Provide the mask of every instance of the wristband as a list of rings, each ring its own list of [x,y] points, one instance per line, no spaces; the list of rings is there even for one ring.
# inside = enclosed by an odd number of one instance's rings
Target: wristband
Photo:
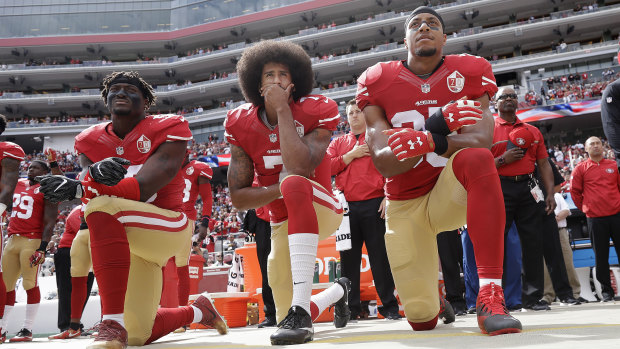
[[[53,168],[57,168],[58,166],[58,165],[57,161],[51,161],[49,164],[50,167]]]
[[[448,145],[447,136],[436,133],[431,133],[431,135],[435,144],[434,152],[439,155],[440,155],[444,154],[447,150],[448,149]]]
[[[440,135],[445,136],[449,135],[451,133],[449,128],[444,118],[441,107],[425,121],[425,129],[432,133]]]
[[[48,245],[49,243],[48,241],[44,241],[42,240],[38,249],[36,250],[39,251],[44,252],[45,254]]]

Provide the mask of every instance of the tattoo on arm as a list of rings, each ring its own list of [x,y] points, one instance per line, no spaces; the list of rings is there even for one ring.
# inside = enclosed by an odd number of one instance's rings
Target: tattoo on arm
[[[227,176],[229,187],[231,191],[248,187],[251,187],[254,177],[254,165],[251,159],[240,146],[231,145],[231,162],[230,162]]]
[[[317,128],[312,131],[308,134],[303,137],[304,144],[305,142],[310,149],[311,159],[311,167],[314,169],[319,165],[325,156],[331,139],[332,133],[331,131],[325,129]]]

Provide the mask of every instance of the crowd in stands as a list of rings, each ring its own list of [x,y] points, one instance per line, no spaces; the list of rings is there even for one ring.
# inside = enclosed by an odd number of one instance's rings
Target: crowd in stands
[[[603,91],[609,83],[620,77],[620,72],[616,73],[611,67],[610,69],[603,70],[600,77],[593,76],[586,72],[580,74],[575,73],[559,76],[553,76],[543,80],[544,84],[541,88],[539,93],[533,90],[529,90],[524,97],[524,102],[520,102],[520,108],[525,108],[553,104],[574,102],[583,100],[600,99]]]

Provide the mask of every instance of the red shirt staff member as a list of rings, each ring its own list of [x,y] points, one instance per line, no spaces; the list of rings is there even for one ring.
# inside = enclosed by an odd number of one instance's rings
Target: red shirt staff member
[[[361,312],[360,295],[360,268],[362,249],[362,244],[366,244],[373,276],[377,291],[383,305],[379,310],[382,315],[389,319],[400,319],[398,312],[398,303],[394,295],[394,283],[386,251],[384,238],[385,232],[385,204],[384,189],[385,179],[376,169],[370,157],[368,146],[365,139],[366,125],[363,112],[357,107],[355,100],[351,100],[347,103],[346,112],[351,132],[332,141],[327,150],[331,165],[331,175],[336,177],[336,187],[344,194],[349,206],[349,220],[351,236],[351,249],[344,251],[340,251],[342,276],[349,278],[352,284],[349,299],[349,307],[351,311],[351,318],[356,319]]]
[[[620,256],[620,211],[620,175],[615,161],[604,159],[604,150],[600,139],[596,137],[590,137],[585,144],[585,149],[589,155],[589,159],[577,165],[574,170],[571,182],[571,196],[576,206],[586,214],[589,232],[592,239],[592,243],[595,254],[596,270],[596,277],[602,286],[603,301],[613,301],[614,294],[609,275],[609,242],[610,236],[613,241],[616,253]]]
[[[522,301],[525,308],[536,310],[548,310],[548,305],[542,301],[544,287],[543,260],[543,236],[540,228],[543,222],[544,209],[538,202],[544,199],[547,214],[552,213],[556,205],[553,194],[553,174],[547,159],[548,155],[542,135],[537,128],[521,121],[516,115],[518,101],[516,92],[511,87],[504,87],[498,91],[495,106],[499,113],[499,118],[495,118],[495,125],[492,152],[495,158],[495,163],[500,177],[506,213],[505,233],[507,233],[514,220],[520,237],[523,256],[523,268],[525,272],[523,283],[523,297]],[[533,177],[535,162],[538,166],[548,194],[543,198],[542,192],[533,190],[535,183]]]

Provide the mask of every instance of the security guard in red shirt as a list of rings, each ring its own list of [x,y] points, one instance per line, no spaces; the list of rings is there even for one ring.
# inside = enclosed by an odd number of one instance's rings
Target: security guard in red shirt
[[[542,300],[544,287],[543,260],[543,234],[541,230],[543,219],[543,215],[553,213],[555,202],[553,192],[553,174],[547,159],[548,155],[542,135],[537,128],[521,121],[516,115],[518,104],[518,97],[513,88],[503,86],[497,93],[495,107],[498,111],[499,117],[495,119],[495,124],[492,151],[500,178],[506,211],[506,220],[505,233],[507,233],[514,220],[521,240],[524,273],[522,302],[525,308],[536,310],[549,310],[548,304]],[[548,192],[545,199],[537,182],[532,175],[537,164],[545,187]]]
[[[589,160],[579,163],[574,169],[571,184],[571,196],[576,206],[586,214],[589,232],[595,254],[596,272],[596,277],[602,286],[603,301],[613,301],[614,293],[611,283],[609,271],[609,244],[610,236],[613,241],[616,252],[620,257],[620,196],[620,177],[616,162],[605,158],[601,140],[596,137],[590,137],[585,144],[585,149],[589,156]]]
[[[342,276],[349,278],[352,284],[349,302],[349,306],[351,310],[351,319],[356,319],[361,312],[360,291],[360,269],[362,246],[365,241],[376,289],[383,305],[378,311],[386,318],[396,320],[401,318],[398,312],[398,303],[394,295],[394,282],[391,272],[386,250],[384,237],[385,233],[385,219],[384,178],[376,169],[371,160],[368,146],[365,140],[366,123],[363,112],[357,107],[355,100],[350,100],[347,104],[346,110],[351,132],[333,140],[326,151],[331,163],[331,174],[336,177],[336,187],[343,192],[349,207],[349,217],[351,237],[351,250],[340,251]]]

